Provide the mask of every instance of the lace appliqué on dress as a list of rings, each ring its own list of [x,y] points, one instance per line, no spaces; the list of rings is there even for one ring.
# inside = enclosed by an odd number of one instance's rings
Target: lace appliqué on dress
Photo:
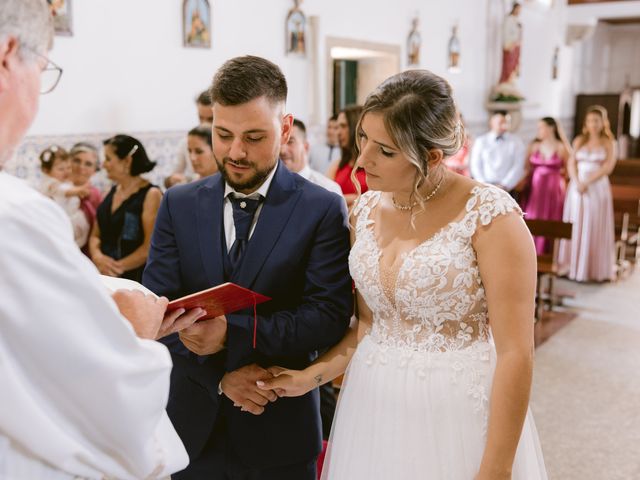
[[[372,340],[382,347],[377,358],[367,359],[371,362],[385,362],[385,349],[401,349],[407,351],[400,356],[419,375],[433,360],[433,354],[448,352],[456,354],[447,360],[458,378],[462,374],[469,379],[468,393],[477,399],[477,408],[482,410],[488,402],[488,394],[482,386],[480,369],[474,372],[473,365],[489,361],[489,350],[493,348],[488,325],[486,296],[480,276],[472,238],[479,226],[488,226],[495,217],[512,212],[522,213],[518,205],[506,192],[491,186],[477,186],[472,189],[461,219],[450,223],[412,250],[404,254],[397,268],[380,271],[381,252],[374,234],[372,212],[381,197],[381,192],[369,191],[360,197],[353,211],[355,221],[356,239],[349,257],[351,274],[357,288],[373,314],[373,322],[370,334]]]

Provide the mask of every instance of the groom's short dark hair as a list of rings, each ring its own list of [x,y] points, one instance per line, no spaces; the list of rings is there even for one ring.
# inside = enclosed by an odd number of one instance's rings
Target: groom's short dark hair
[[[215,74],[212,85],[209,91],[212,102],[227,106],[231,106],[243,104],[260,97],[264,96],[273,103],[286,101],[288,90],[284,75],[278,66],[263,58],[249,55],[234,58],[225,62]]]

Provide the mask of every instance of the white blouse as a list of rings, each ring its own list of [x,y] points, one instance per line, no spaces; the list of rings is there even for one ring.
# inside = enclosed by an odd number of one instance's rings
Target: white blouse
[[[188,456],[165,411],[169,390],[171,359],[165,347],[157,342],[139,339],[108,294],[96,269],[75,244],[69,219],[60,207],[16,178],[0,171],[0,479],[61,479],[76,478],[151,479],[169,475],[184,468],[188,462]]]

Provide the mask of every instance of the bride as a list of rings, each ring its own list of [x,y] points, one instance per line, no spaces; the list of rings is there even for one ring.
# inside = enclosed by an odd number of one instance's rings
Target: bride
[[[535,249],[519,208],[506,192],[447,171],[442,162],[462,146],[464,134],[448,82],[427,71],[408,71],[389,78],[368,97],[357,129],[360,153],[357,164],[365,170],[370,191],[360,197],[351,214],[353,248],[350,255],[350,270],[357,289],[357,321],[342,341],[302,372],[272,367],[274,378],[257,383],[260,388],[274,390],[281,396],[299,396],[346,372],[323,472],[323,480],[407,479],[460,480],[547,479],[535,426],[528,410],[533,358],[533,325],[536,272]]]

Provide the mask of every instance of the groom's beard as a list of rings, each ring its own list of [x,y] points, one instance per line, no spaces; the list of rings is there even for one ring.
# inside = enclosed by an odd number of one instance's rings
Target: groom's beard
[[[247,160],[233,160],[228,157],[225,157],[221,160],[214,156],[219,171],[226,183],[236,191],[251,190],[256,188],[263,184],[266,179],[272,171],[277,165],[277,160],[274,164],[260,170],[253,161]],[[244,167],[249,167],[247,173],[252,172],[248,178],[241,182],[235,182],[227,170],[226,165],[229,163]]]

